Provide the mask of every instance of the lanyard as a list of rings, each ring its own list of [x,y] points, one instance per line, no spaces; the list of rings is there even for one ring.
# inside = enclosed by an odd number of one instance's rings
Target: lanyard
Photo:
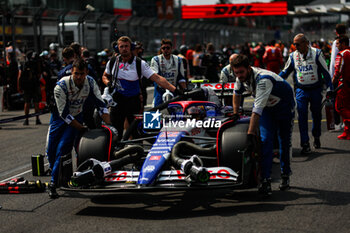
[[[121,85],[120,81],[118,80],[119,66],[121,58],[120,54],[119,56],[116,57],[115,65],[114,74],[112,72],[112,85],[113,89],[116,88],[118,90],[124,90]]]

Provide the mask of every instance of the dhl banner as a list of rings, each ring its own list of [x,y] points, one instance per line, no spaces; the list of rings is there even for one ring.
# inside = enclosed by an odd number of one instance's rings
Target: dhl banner
[[[287,2],[282,2],[261,3],[241,4],[228,4],[206,5],[186,6],[182,6],[182,19],[212,18],[240,17],[243,16],[260,16],[283,15],[287,15]]]

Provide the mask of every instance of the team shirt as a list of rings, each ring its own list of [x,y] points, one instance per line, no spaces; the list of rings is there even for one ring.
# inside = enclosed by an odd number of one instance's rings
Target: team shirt
[[[83,105],[91,91],[93,95],[91,95],[98,109],[100,115],[105,113],[109,113],[101,96],[99,88],[97,84],[92,77],[86,76],[83,86],[80,90],[75,84],[72,76],[65,76],[59,81],[54,89],[54,93],[57,109],[59,114],[64,121],[68,124],[76,118],[73,118],[82,112]]]
[[[227,65],[222,69],[220,77],[220,82],[226,83],[229,82],[234,82],[236,81],[236,77],[229,63],[228,65]]]
[[[250,77],[243,83],[237,78],[234,90],[236,95],[242,95],[246,91],[251,92],[255,99],[254,103],[253,112],[259,115],[262,115],[262,112],[265,107],[271,108],[277,111],[282,114],[285,112],[289,114],[294,108],[295,104],[293,90],[289,84],[282,78],[273,72],[263,69],[255,67],[252,67],[252,73]]]
[[[299,88],[311,89],[314,88],[322,87],[323,83],[322,78],[322,74],[324,78],[327,87],[332,88],[332,84],[330,75],[327,68],[326,62],[322,53],[320,49],[310,47],[305,58],[304,56],[297,50],[290,54],[289,58],[283,70],[279,75],[283,78],[287,78],[290,73],[294,72],[294,77],[295,85]]]
[[[177,87],[177,83],[186,82],[185,78],[184,77],[184,69],[181,58],[175,55],[171,54],[170,58],[168,61],[162,54],[152,58],[151,63],[151,67],[153,70],[155,72],[167,79],[168,82]]]
[[[343,84],[343,87],[341,88],[337,91],[336,102],[336,110],[341,113],[342,116],[344,120],[349,120],[350,98],[350,51],[349,47],[339,52],[336,58],[335,62],[335,66],[334,79],[333,81],[337,83],[337,85]]]
[[[349,48],[343,49],[345,50],[340,51],[336,57],[335,63],[335,67],[334,78],[338,80],[340,79],[344,79],[341,81],[344,82],[348,84],[350,83],[350,66],[347,64],[350,64],[350,50]]]
[[[113,68],[110,70],[110,61],[108,61],[106,67],[105,72],[109,75],[115,76],[116,74],[118,75],[116,84],[116,91],[121,94],[128,97],[134,96],[139,94],[140,92],[139,78],[137,73],[136,64],[136,57],[134,57],[131,63],[127,62],[117,61],[113,64]],[[142,76],[148,79],[155,73],[143,59],[141,62],[141,72]],[[119,69],[117,72],[117,66],[116,68],[117,62],[119,65]]]
[[[274,71],[272,72],[278,73],[280,72],[280,68],[283,63],[283,58],[281,50],[277,47],[273,46],[268,46],[270,47],[267,47],[265,52],[263,56],[263,60],[266,65],[267,63],[267,70]]]
[[[66,76],[70,76],[72,73],[72,63],[71,63],[67,65],[58,72],[57,79],[59,80]]]

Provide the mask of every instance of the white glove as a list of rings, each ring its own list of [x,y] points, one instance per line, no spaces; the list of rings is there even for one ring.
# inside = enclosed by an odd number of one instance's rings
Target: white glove
[[[104,92],[102,96],[102,98],[105,102],[108,108],[109,107],[114,107],[118,104],[113,100],[112,96],[114,92],[113,93],[109,93],[108,87],[107,86],[104,90]]]
[[[162,98],[163,102],[167,102],[166,101],[171,99],[175,97],[174,96],[173,93],[168,90],[166,90],[166,91],[162,96]]]

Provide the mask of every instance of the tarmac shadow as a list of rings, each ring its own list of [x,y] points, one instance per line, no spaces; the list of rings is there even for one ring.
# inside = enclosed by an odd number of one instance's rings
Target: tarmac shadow
[[[138,193],[124,194],[116,194],[91,198],[91,202],[100,206],[90,206],[79,211],[76,215],[93,216],[119,218],[136,219],[161,220],[166,219],[178,219],[216,215],[223,216],[234,216],[238,214],[256,212],[263,212],[280,211],[285,208],[285,204],[266,202],[257,195],[256,189],[237,191],[228,190],[192,191],[179,193],[155,194],[144,194]]]
[[[294,148],[292,149],[292,153],[293,157],[298,158],[305,158],[305,160],[301,161],[292,161],[298,163],[302,162],[306,162],[311,161],[317,158],[325,155],[344,154],[349,154],[350,150],[339,149],[335,148],[326,147],[322,147],[319,149],[314,149],[313,148],[312,153],[304,155],[301,154],[301,148]]]

